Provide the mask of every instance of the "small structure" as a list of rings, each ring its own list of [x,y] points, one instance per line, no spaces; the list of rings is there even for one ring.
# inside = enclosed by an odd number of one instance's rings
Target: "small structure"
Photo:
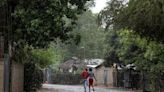
[[[113,76],[113,71],[114,71],[113,67],[106,67],[103,65],[104,61],[103,59],[88,59],[90,60],[85,60],[86,64],[87,62],[87,67],[89,68],[93,68],[95,76],[97,79],[96,85],[101,86],[113,87],[113,81],[114,83]]]
[[[82,61],[76,57],[72,57],[72,58],[59,65],[59,71],[62,72],[74,73],[79,70],[82,70],[85,66],[86,68],[86,63]]]
[[[113,87],[113,80],[114,82],[113,77],[113,70],[115,70],[111,67],[105,67],[101,65],[101,66],[95,68],[95,75],[97,79],[97,83],[95,84],[100,85],[102,85],[110,87]]]

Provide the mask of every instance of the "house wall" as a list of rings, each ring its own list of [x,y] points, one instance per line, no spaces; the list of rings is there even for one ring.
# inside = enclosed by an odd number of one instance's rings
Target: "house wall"
[[[97,79],[96,85],[99,85],[97,86],[101,85],[111,87],[113,87],[114,78],[113,77],[113,68],[106,68],[103,66],[100,67],[94,70],[95,75]],[[106,77],[106,83],[105,80],[105,75]],[[106,75],[105,73],[106,70]]]
[[[104,85],[104,67],[101,67],[97,69],[94,69],[94,73],[97,80],[96,83],[96,85]]]
[[[11,68],[12,72],[12,73],[11,77],[12,75],[11,80],[11,92],[23,92],[23,90],[24,84],[23,86],[24,82],[24,66],[20,64],[14,63],[12,65],[12,70]]]
[[[109,68],[105,68],[108,70],[107,75],[108,73],[107,77],[108,75],[107,81],[107,85],[111,87],[113,87],[114,78],[113,77],[113,68],[111,67]]]

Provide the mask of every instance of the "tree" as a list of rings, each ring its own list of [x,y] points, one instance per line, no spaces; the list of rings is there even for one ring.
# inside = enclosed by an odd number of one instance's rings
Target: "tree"
[[[121,63],[120,59],[119,59],[117,51],[121,46],[120,42],[119,44],[119,39],[120,39],[117,33],[115,32],[117,31],[111,30],[108,32],[107,33],[105,41],[107,43],[105,55],[105,60],[104,65],[108,67],[113,65],[113,63]]]
[[[107,37],[108,41],[109,39],[108,47],[109,47],[107,52],[110,54],[107,54],[107,59],[105,63],[105,65],[109,66],[113,64],[114,63],[112,62],[117,63],[118,60],[120,64],[121,63],[126,65],[127,64],[132,64],[132,63],[136,65],[138,71],[145,72],[149,75],[150,79],[147,79],[150,81],[150,85],[152,86],[150,90],[155,90],[153,91],[162,90],[162,82],[163,84],[162,78],[164,73],[163,72],[164,59],[164,45],[160,43],[154,41],[150,41],[145,38],[141,37],[131,30],[124,30],[126,29],[115,32],[117,31],[114,31],[117,36],[117,40],[115,39],[113,40],[115,43],[112,42],[111,37],[112,32],[111,31]],[[113,48],[113,47],[117,47],[118,48]],[[158,88],[155,87],[158,85]]]
[[[34,1],[28,0],[19,0],[16,4],[12,14],[13,38],[14,53],[13,51],[15,61],[19,61],[21,62],[29,58],[27,54],[31,52],[29,51],[33,49],[38,49],[47,48],[51,42],[58,38],[62,40],[62,42],[72,38],[76,40],[77,39],[73,38],[77,36],[68,35],[68,32],[72,31],[75,25],[78,18],[78,15],[82,14],[82,12],[86,10],[88,6],[85,5],[91,0],[82,0],[78,1],[74,0],[32,0]],[[70,21],[70,25],[66,25],[66,18]],[[16,58],[19,57],[21,58]]]
[[[77,25],[74,30],[75,31],[70,32],[71,35],[78,35],[82,38],[78,39],[80,40],[80,42],[77,46],[76,43],[77,42],[73,42],[66,47],[68,52],[70,52],[70,57],[75,56],[82,58],[80,59],[89,58],[87,59],[94,58],[103,58],[105,54],[105,45],[106,47],[105,41],[105,37],[106,33],[103,31],[104,29],[100,27],[98,27],[97,23],[96,25],[96,21],[97,15],[96,14],[92,14],[91,11],[86,11],[84,14],[78,17]]]
[[[163,84],[162,78],[164,75],[163,71],[164,69],[162,66],[164,65],[164,46],[163,44],[154,41],[150,41],[145,38],[142,37],[142,38],[138,35],[137,35],[132,31],[126,30],[122,30],[120,35],[122,39],[119,41],[122,43],[122,47],[120,48],[120,52],[123,52],[119,54],[120,59],[124,61],[128,61],[129,60],[137,66],[137,70],[140,70],[142,72],[147,72],[148,76],[149,74],[149,78],[148,80],[150,81],[151,89],[149,90],[158,91],[163,90],[162,87],[163,89],[162,82]],[[127,56],[128,54],[128,58],[126,58]],[[128,51],[126,50],[129,49]],[[130,53],[129,51],[130,49]],[[129,46],[131,47],[128,47]]]
[[[162,85],[162,78],[164,75],[162,66],[164,65],[163,60],[164,54],[163,50],[164,46],[163,43],[164,39],[163,24],[163,11],[164,1],[162,0],[157,0],[159,1],[153,0],[146,0],[142,1],[138,0],[129,0],[129,2],[123,2],[123,0],[112,0],[108,2],[108,6],[102,11],[101,11],[99,15],[98,20],[102,26],[103,25],[106,24],[106,30],[110,29],[114,30],[118,37],[117,36],[118,42],[116,39],[116,44],[114,44],[114,47],[120,47],[116,49],[115,50],[115,55],[117,55],[120,61],[121,61],[126,64],[133,63],[138,67],[136,68],[142,72],[146,71],[150,76],[151,90],[156,91],[160,91],[163,86]],[[108,49],[110,60],[112,55],[110,49],[109,51]],[[107,39],[111,39],[111,36],[107,36]],[[113,45],[109,42],[109,46]],[[111,32],[108,34],[112,34]]]
[[[163,0],[157,0],[159,1],[151,0],[146,0],[142,1],[136,0],[130,0],[128,4],[128,7],[125,8],[123,12],[124,12],[122,16],[123,17],[120,17],[119,25],[123,25],[124,29],[125,27],[131,29],[142,36],[147,37],[149,38],[147,39],[155,40],[159,42],[163,42],[164,40],[164,36],[163,28],[164,30],[163,22],[164,24],[163,16],[164,12],[163,11],[163,6],[164,4]],[[124,20],[125,22],[125,18],[127,18],[126,22],[123,23]]]
[[[50,65],[53,65],[54,63],[54,65],[59,63],[61,60],[62,59],[59,51],[56,47],[55,49],[55,45],[54,47],[52,43],[49,48],[45,49],[33,49],[31,52],[31,58],[30,56],[31,60],[32,61],[36,63],[36,64],[42,68],[47,67]]]
[[[55,40],[53,39],[59,38],[63,40],[67,40],[69,38],[67,34],[67,32],[68,32],[72,30],[72,25],[74,25],[77,19],[77,15],[81,14],[85,9],[86,8],[85,5],[89,0],[81,0],[77,2],[76,0],[32,0],[34,1],[28,0],[20,0],[18,4],[17,4],[13,14],[13,23],[14,29],[13,27],[15,37],[14,41],[18,44],[23,43],[30,45],[31,45],[34,47],[44,47],[48,45],[49,43],[50,42]],[[65,25],[65,21],[63,18],[65,17],[71,20],[71,25]]]
[[[152,40],[154,40],[163,43],[164,39],[164,35],[163,28],[164,30],[163,21],[163,7],[164,3],[163,0],[157,0],[159,1],[151,0],[146,0],[142,1],[138,0],[128,0],[130,1],[126,4],[125,4],[119,0],[112,0],[108,5],[99,15],[100,15],[99,19],[101,22],[99,23],[104,23],[104,19],[109,20],[109,22],[107,21],[105,21],[106,25],[106,27],[113,26],[120,29],[125,28],[132,30],[137,33],[143,37],[147,37],[147,39]]]
[[[105,26],[105,27],[107,31],[109,27],[110,28],[118,29],[118,25],[116,24],[118,20],[118,15],[122,13],[122,11],[126,5],[125,1],[127,0],[109,0],[111,1],[107,2],[107,7],[106,7],[101,11],[100,12],[98,15],[98,16],[97,20],[99,25]]]

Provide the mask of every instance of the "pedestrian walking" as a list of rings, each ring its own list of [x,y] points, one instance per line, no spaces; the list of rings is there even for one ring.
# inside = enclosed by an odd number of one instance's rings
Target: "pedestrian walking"
[[[94,83],[94,79],[97,81],[92,69],[93,68],[89,68],[89,73],[88,71],[89,74],[88,79],[87,79],[89,83],[89,92],[90,92],[92,86],[93,91],[95,91],[93,83]]]
[[[81,76],[83,79],[82,83],[83,83],[84,88],[84,92],[86,92],[87,83],[87,79],[89,75],[88,73],[88,69],[86,68],[82,71]]]

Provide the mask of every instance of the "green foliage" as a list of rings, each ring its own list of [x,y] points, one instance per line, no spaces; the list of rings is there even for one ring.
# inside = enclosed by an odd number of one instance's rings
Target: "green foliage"
[[[88,11],[86,12],[82,15],[78,17],[77,26],[73,29],[75,30],[69,33],[71,35],[79,35],[80,37],[80,41],[78,45],[76,44],[77,43],[71,40],[70,42],[72,43],[65,45],[65,48],[67,52],[68,52],[66,56],[68,58],[72,58],[70,57],[76,56],[82,59],[85,58],[103,58],[106,50],[105,49],[106,44],[105,43],[105,37],[106,33],[103,30],[103,28],[99,28],[96,23],[96,19],[97,15],[92,14],[91,11]]]
[[[0,6],[4,5],[6,1],[7,0],[1,0],[0,2]]]
[[[147,38],[142,38],[134,33],[133,31],[127,30],[122,30],[118,32],[117,32],[119,39],[120,37],[118,44],[121,44],[117,50],[116,53],[117,51],[120,60],[125,62],[128,63],[136,63],[142,70],[151,71],[156,72],[154,71],[162,70],[161,65],[163,65],[164,59],[163,57],[164,53],[164,45],[154,41],[149,41],[145,39]]]
[[[85,4],[90,0],[81,0],[79,1],[73,0],[32,0],[34,1],[28,0],[20,0],[18,4],[17,4],[13,14],[12,14],[14,21],[13,19],[14,25],[13,24],[14,28],[13,27],[15,38],[15,42],[19,43],[19,40],[23,40],[24,43],[30,45],[31,45],[34,47],[44,47],[48,45],[51,41],[54,41],[54,39],[59,38],[63,40],[67,40],[69,38],[67,34],[67,32],[71,31],[72,29],[72,25],[74,25],[77,19],[77,15],[81,14],[85,9]],[[63,18],[65,17],[71,20],[71,25],[67,26],[65,25],[65,21]]]
[[[30,54],[31,56],[31,49],[33,48],[27,45],[23,46],[19,45],[20,46],[16,46],[14,51],[13,52],[13,60],[14,62],[23,63],[23,64],[30,61],[30,56],[31,58]]]
[[[119,38],[117,33],[115,32],[117,31],[111,30],[107,33],[105,41],[107,43],[105,55],[105,60],[104,65],[108,67],[113,65],[113,63],[120,63],[120,62],[117,51],[120,47],[121,45],[119,42]]]
[[[59,63],[59,62],[63,60],[62,58],[62,54],[61,49],[57,48],[57,46],[55,46],[52,42],[48,48],[41,49],[40,47],[40,49],[36,49],[27,45],[25,46],[26,47],[20,48],[12,54],[14,55],[13,58],[14,61],[17,62],[25,64],[25,63],[32,62],[42,68],[48,67],[49,65],[54,64],[54,65]]]
[[[33,49],[31,53],[33,54],[31,54],[32,58],[31,56],[32,61],[39,65],[41,67],[45,67],[54,63],[56,62],[54,60],[56,53],[52,48],[47,48],[49,49]]]
[[[147,37],[147,39],[155,40],[155,41],[159,42],[159,43],[164,41],[164,36],[163,28],[164,30],[163,22],[164,22],[163,18],[164,10],[163,5],[164,7],[164,1],[162,0],[157,0],[159,1],[153,0],[128,0],[130,1],[126,4],[124,4],[123,0],[111,0],[113,1],[109,1],[109,3],[107,7],[98,15],[100,15],[99,20],[101,24],[105,22],[107,28],[109,27],[113,27],[116,29],[120,29],[125,28],[131,30],[132,30],[137,33],[143,37]]]
[[[123,25],[123,27],[129,28],[134,30],[136,32],[143,36],[148,37],[151,39],[158,41],[164,41],[164,37],[163,36],[164,34],[163,29],[164,29],[163,25],[164,21],[163,18],[164,10],[163,5],[164,7],[164,1],[162,0],[154,1],[156,0],[146,0],[142,1],[138,0],[130,0],[128,5],[129,6],[125,8],[122,17],[120,17],[119,25]],[[127,19],[128,16],[128,21]]]
[[[80,52],[82,55],[85,54],[85,58],[103,58],[105,53],[105,45],[106,47],[105,41],[105,37],[106,33],[103,31],[104,29],[100,27],[98,27],[96,23],[96,19],[97,15],[92,14],[90,11],[88,12],[86,12],[83,16],[82,15],[80,19],[79,17],[79,20],[77,24],[77,29],[75,31],[81,32],[79,33],[81,36],[81,43],[79,44],[80,48],[79,46],[81,52]]]
[[[40,68],[36,65],[32,63],[26,63],[24,67],[24,73],[25,71],[24,78],[24,91],[27,92],[35,92],[40,88],[42,87],[43,79],[43,73]]]
[[[106,27],[106,31],[108,28],[112,28],[117,29],[118,27],[118,25],[114,22],[118,21],[118,16],[117,15],[123,12],[120,12],[123,10],[126,4],[125,5],[125,0],[109,0],[111,1],[107,2],[107,7],[106,7],[99,13],[97,21],[98,21],[98,24]]]
[[[48,65],[53,63],[55,61],[60,61],[55,59],[61,58],[55,53],[59,53],[56,51],[52,52],[51,49],[47,49],[50,43],[54,41],[54,43],[56,39],[61,39],[62,42],[72,38],[78,43],[80,38],[81,37],[77,36],[68,35],[68,32],[72,31],[75,25],[78,18],[78,15],[82,14],[87,8],[86,3],[87,3],[91,0],[82,0],[78,1],[74,0],[24,0],[18,0],[16,3],[15,7],[13,8],[12,19],[12,25],[13,35],[14,39],[11,40],[14,42],[14,61],[23,63],[26,62],[30,62],[32,61],[44,67]],[[70,22],[67,26],[66,22],[67,23],[66,18]]]
[[[127,3],[126,1],[122,0],[112,0],[108,2],[108,6],[103,10],[100,13],[98,17],[98,21],[100,25],[104,25],[106,26],[106,30],[110,29],[115,30],[116,38],[112,39],[113,32],[109,32],[109,35],[107,35],[108,42],[108,46],[110,46],[108,49],[108,54],[107,55],[108,59],[107,64],[112,64],[110,63],[116,62],[115,57],[118,57],[118,61],[122,61],[125,64],[134,63],[137,67],[138,70],[145,71],[150,75],[151,83],[153,89],[152,90],[156,91],[160,90],[161,85],[159,79],[160,81],[163,75],[164,65],[164,47],[163,43],[164,39],[164,33],[163,29],[164,29],[163,23],[164,5],[164,1],[162,0],[131,0]]]
[[[108,39],[108,51],[107,58],[105,64],[105,65],[109,66],[113,64],[114,62],[116,63],[129,64],[133,63],[137,66],[137,70],[144,71],[146,71],[150,76],[151,88],[154,88],[156,91],[156,85],[162,85],[156,81],[162,80],[162,79],[164,67],[164,45],[154,41],[150,41],[145,38],[141,37],[131,30],[124,30],[126,29],[115,32],[115,34],[117,35],[115,39],[113,39],[111,38],[111,34],[113,34],[110,30],[110,32],[107,39]],[[161,86],[157,88],[161,88],[163,86]]]
[[[69,32],[68,35],[71,35],[73,39],[68,39],[66,43],[64,43],[59,39],[55,40],[55,43],[51,46],[56,49],[55,50],[55,51],[57,50],[56,54],[59,56],[60,62],[63,61],[67,60],[73,57],[77,57],[81,59],[88,58],[104,58],[105,53],[106,49],[105,38],[106,33],[103,30],[103,28],[99,28],[96,23],[96,19],[97,15],[92,14],[91,11],[88,11],[86,12],[80,16],[78,16],[78,19],[77,24],[73,31]],[[70,20],[66,18],[66,25],[70,25]],[[58,65],[58,63],[54,65],[50,65],[55,69],[57,69],[54,67]],[[75,41],[76,38],[78,38],[79,41],[77,45],[77,40]],[[76,37],[77,35],[78,37]]]

